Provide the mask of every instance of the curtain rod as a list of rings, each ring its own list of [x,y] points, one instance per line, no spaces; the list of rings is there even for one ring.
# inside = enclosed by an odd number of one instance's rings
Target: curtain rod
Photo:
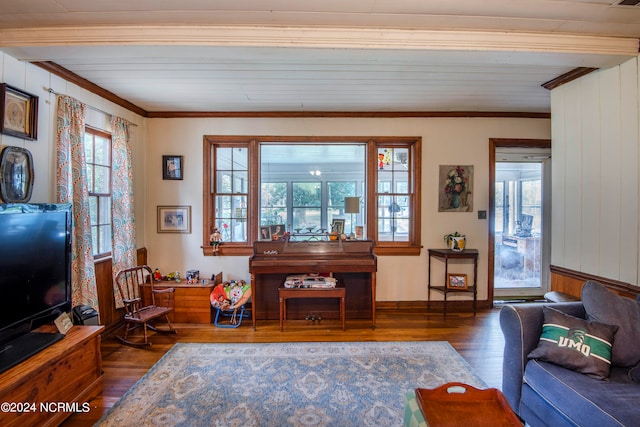
[[[85,103],[83,103],[86,107],[97,112],[113,117],[114,115],[105,111],[92,106]],[[45,87],[43,88],[48,92],[57,96],[69,96],[64,94],[56,92],[54,89]],[[131,126],[135,126],[137,127],[138,125],[129,121],[128,121]]]

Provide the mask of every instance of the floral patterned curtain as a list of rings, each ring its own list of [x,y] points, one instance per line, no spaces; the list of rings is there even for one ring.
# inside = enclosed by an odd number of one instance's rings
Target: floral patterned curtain
[[[114,277],[114,293],[117,309],[123,306],[121,298],[115,284],[115,276],[120,270],[137,265],[136,248],[136,230],[134,212],[133,176],[131,161],[132,157],[129,141],[129,122],[118,117],[112,117],[111,123],[113,131],[112,136],[112,269]]]
[[[85,105],[74,99],[66,96],[59,96],[57,106],[57,135],[56,148],[57,170],[57,202],[62,203],[71,203],[73,212],[72,249],[72,305],[86,304],[98,310],[98,300],[93,255],[87,177],[84,144],[84,135]]]

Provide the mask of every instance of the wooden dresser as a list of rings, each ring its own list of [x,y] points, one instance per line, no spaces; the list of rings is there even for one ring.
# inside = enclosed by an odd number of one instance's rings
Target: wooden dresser
[[[0,423],[3,427],[14,426],[57,426],[75,411],[79,412],[91,410],[88,401],[100,392],[102,385],[102,372],[100,342],[100,334],[105,330],[103,326],[76,326],[72,327],[64,338],[10,369],[0,374],[0,402],[3,406],[0,412]]]
[[[154,282],[155,289],[171,288],[175,288],[175,293],[172,297],[174,306],[174,312],[168,315],[171,322],[184,323],[211,323],[211,312],[210,295],[214,287],[218,284],[222,282],[222,273],[218,273],[213,280],[210,280],[208,284],[204,285],[200,283],[193,284],[189,284],[184,280],[178,283],[169,281]],[[143,298],[146,304],[150,303],[150,285],[145,283],[143,293]],[[160,306],[164,305],[166,296],[160,294],[156,296],[156,305]],[[159,323],[165,320],[158,319]]]

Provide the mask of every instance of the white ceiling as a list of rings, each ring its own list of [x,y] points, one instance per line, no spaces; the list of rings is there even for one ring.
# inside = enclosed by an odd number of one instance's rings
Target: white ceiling
[[[640,7],[612,7],[613,0],[431,0],[326,0],[315,2],[295,0],[226,0],[109,0],[0,0],[0,50],[20,60],[51,61],[149,112],[385,112],[464,111],[549,113],[550,93],[540,85],[578,67],[610,67],[637,55],[640,32]]]

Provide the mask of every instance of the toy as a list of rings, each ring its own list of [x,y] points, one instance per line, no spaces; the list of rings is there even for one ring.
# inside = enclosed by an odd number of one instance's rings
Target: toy
[[[220,232],[217,227],[215,228],[214,228],[212,233],[210,236],[210,244],[213,248],[214,255],[217,255],[219,250],[219,245],[221,244],[222,236]]]

